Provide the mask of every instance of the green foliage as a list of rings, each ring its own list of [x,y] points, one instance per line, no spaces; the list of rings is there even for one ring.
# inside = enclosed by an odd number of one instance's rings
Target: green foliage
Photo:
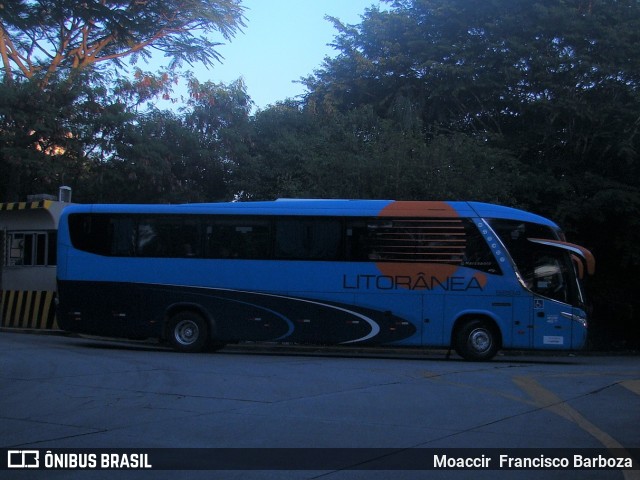
[[[384,119],[377,115],[371,107],[363,107],[346,112],[318,113],[290,102],[280,104],[258,113],[254,120],[253,155],[236,171],[237,189],[246,199],[265,199],[285,197],[348,198],[391,198],[403,200],[461,198],[514,204],[514,190],[522,184],[524,167],[506,150],[494,147],[463,134],[438,135],[426,142],[420,121],[404,123],[399,119]]]
[[[130,122],[124,121],[116,130],[117,140],[110,144],[110,149],[102,148],[98,149],[101,155],[92,157],[91,174],[85,182],[77,186],[78,197],[84,201],[121,203],[126,202],[138,202],[143,203],[166,202],[170,203],[215,201],[230,198],[230,176],[235,166],[236,158],[242,157],[243,145],[249,126],[249,109],[251,104],[243,83],[239,81],[228,86],[209,82],[202,84],[190,78],[190,100],[180,113],[157,110],[135,115]],[[125,96],[137,104],[139,97],[124,89]]]
[[[56,191],[58,186],[82,170],[82,143],[78,137],[80,125],[85,126],[85,116],[73,103],[85,93],[82,82],[71,83],[65,82],[43,89],[30,82],[20,82],[12,84],[0,84],[0,170],[6,172],[0,179],[0,192],[5,198],[14,199],[24,198],[26,194],[35,192]]]

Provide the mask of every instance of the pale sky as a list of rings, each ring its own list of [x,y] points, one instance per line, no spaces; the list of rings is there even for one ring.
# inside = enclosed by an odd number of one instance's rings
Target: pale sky
[[[243,0],[242,5],[246,8],[244,33],[239,33],[227,44],[219,47],[219,52],[225,57],[222,64],[216,64],[210,68],[198,67],[191,69],[202,83],[206,81],[230,83],[240,77],[244,78],[248,93],[258,108],[264,108],[277,101],[295,97],[305,91],[303,86],[292,82],[309,75],[322,65],[325,56],[334,56],[338,53],[327,44],[332,42],[337,32],[331,23],[324,19],[325,14],[335,17],[347,24],[359,24],[365,9],[373,5],[384,9],[388,5],[376,0]]]

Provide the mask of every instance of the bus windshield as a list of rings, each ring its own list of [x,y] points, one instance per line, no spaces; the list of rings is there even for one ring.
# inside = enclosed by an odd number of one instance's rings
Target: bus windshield
[[[528,289],[537,294],[558,301],[576,306],[584,306],[585,301],[575,263],[567,250],[553,246],[556,242],[561,245],[563,237],[562,233],[550,227],[542,225],[501,219],[495,219],[488,222],[508,249],[517,268],[521,281]],[[548,244],[543,244],[542,239],[548,239]]]

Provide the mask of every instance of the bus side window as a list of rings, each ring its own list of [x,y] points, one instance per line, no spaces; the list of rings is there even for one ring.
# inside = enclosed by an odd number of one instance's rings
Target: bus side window
[[[466,267],[472,268],[489,273],[502,275],[502,271],[487,243],[476,226],[472,221],[465,220],[466,243],[462,265]]]
[[[110,219],[108,234],[103,235],[106,240],[110,240],[108,249],[109,255],[125,257],[133,256],[135,251],[135,232],[133,219],[129,217],[116,216]]]
[[[100,255],[118,255],[114,252],[115,246],[115,241],[116,223],[125,217],[107,215],[105,214],[94,214],[82,213],[70,215],[68,220],[70,237],[73,245],[76,249]],[[128,232],[130,243],[133,233],[131,224]],[[132,247],[131,242],[128,248],[129,255]]]
[[[206,235],[205,244],[205,258],[238,259],[266,259],[270,257],[270,229],[268,220],[243,217],[219,218],[209,222],[205,228]]]
[[[173,216],[158,216],[143,219],[138,223],[137,234],[137,247],[136,252],[138,256],[149,257],[182,258],[201,257],[200,224],[196,219]]]
[[[276,257],[283,259],[333,260],[340,259],[341,239],[342,230],[340,221],[336,219],[313,218],[288,218],[276,220]]]
[[[176,243],[175,247],[179,256],[188,258],[193,257],[202,257],[201,226],[201,224],[195,220],[186,219],[183,224],[178,227],[178,231],[176,232]]]
[[[365,261],[369,260],[370,247],[369,247],[367,239],[367,229],[366,220],[362,219],[348,219],[346,224],[345,233],[345,248],[346,254],[345,256],[347,261]]]
[[[158,234],[156,222],[150,219],[144,219],[139,222],[137,226],[136,249],[136,255],[143,257],[160,257],[165,256],[163,253],[163,246]]]
[[[456,218],[451,219],[443,218],[383,218],[373,219],[367,223],[368,234],[367,241],[369,249],[368,258],[375,261],[426,263],[432,263],[458,265],[462,263],[466,247],[466,233],[462,219]]]

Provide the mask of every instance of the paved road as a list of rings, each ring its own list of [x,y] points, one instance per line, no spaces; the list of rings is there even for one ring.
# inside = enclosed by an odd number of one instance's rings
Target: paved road
[[[4,448],[162,448],[166,447],[227,448],[323,447],[332,448],[575,448],[640,449],[640,357],[567,355],[500,356],[488,363],[468,363],[455,358],[447,360],[441,352],[356,352],[355,359],[339,354],[323,354],[317,349],[299,349],[296,354],[241,347],[211,354],[179,354],[148,343],[112,342],[85,338],[0,332],[0,446]],[[454,478],[639,479],[640,470],[526,471],[326,471],[190,471],[138,471],[119,474],[124,478],[208,478],[381,479]],[[113,478],[114,471],[29,472],[7,471],[0,473],[5,478]]]

